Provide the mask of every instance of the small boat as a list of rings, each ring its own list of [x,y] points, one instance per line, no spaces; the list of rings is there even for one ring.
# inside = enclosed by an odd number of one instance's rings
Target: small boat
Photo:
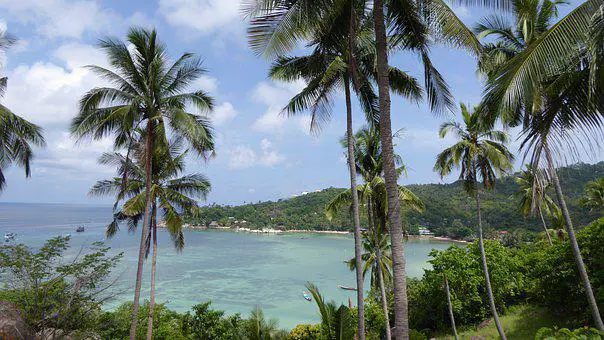
[[[81,226],[77,228],[76,231],[76,232],[81,233],[79,232],[83,232],[85,231],[85,227],[83,226]]]
[[[357,290],[356,288],[342,285],[338,285],[338,288],[345,290],[355,291]]]
[[[16,235],[13,233],[6,233],[4,236],[5,242],[15,241],[14,240]]]
[[[304,293],[303,291],[303,295],[304,299],[308,301],[312,301],[312,297],[309,293],[305,291]]]

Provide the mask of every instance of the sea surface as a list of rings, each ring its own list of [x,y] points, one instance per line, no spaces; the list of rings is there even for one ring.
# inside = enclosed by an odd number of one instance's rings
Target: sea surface
[[[185,231],[185,249],[180,253],[174,250],[168,233],[160,229],[158,233],[158,247],[156,301],[166,303],[168,307],[183,312],[189,310],[195,304],[211,300],[214,308],[245,315],[258,305],[270,317],[278,318],[280,327],[291,328],[297,324],[318,322],[319,318],[315,303],[305,301],[302,296],[307,280],[318,286],[324,297],[343,303],[355,300],[355,292],[338,289],[338,285],[355,286],[354,275],[343,262],[353,257],[353,239],[350,235],[298,234],[267,235],[218,231]],[[124,258],[114,271],[112,279],[117,280],[111,289],[115,297],[105,304],[105,308],[110,309],[133,297],[140,234],[129,234],[125,225],[113,239],[105,239],[104,230],[111,219],[111,207],[103,206],[51,204],[0,203],[0,237],[9,231],[17,234],[16,242],[37,248],[49,237],[71,234],[71,255],[95,241],[103,241],[112,248],[112,253],[124,252]],[[446,249],[450,243],[424,240],[413,240],[406,244],[407,275],[419,278],[427,267],[428,254],[433,248]],[[148,299],[150,261],[145,270],[142,297]],[[85,233],[75,233],[77,226],[85,226]]]

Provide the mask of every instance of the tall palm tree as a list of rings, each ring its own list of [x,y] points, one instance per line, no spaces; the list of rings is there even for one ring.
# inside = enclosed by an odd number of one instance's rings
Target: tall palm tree
[[[275,339],[274,335],[277,330],[278,323],[276,319],[271,319],[267,320],[264,315],[264,312],[258,306],[251,312],[250,316],[245,325],[245,329],[246,339],[251,340],[268,340]]]
[[[509,138],[505,132],[492,130],[488,128],[479,120],[480,114],[477,107],[473,113],[469,111],[465,105],[461,103],[461,111],[464,125],[454,122],[443,123],[439,131],[440,137],[444,138],[450,133],[454,134],[459,141],[438,154],[434,169],[442,177],[449,175],[456,167],[460,169],[460,178],[467,193],[475,198],[478,220],[478,227],[479,245],[483,270],[485,278],[485,283],[491,311],[501,339],[507,339],[499,320],[494,300],[484,248],[480,194],[480,181],[486,190],[493,189],[497,175],[501,175],[512,169],[514,156],[510,153],[505,145]]]
[[[130,141],[136,138],[135,132],[140,126],[145,130],[144,134],[140,134],[144,139],[146,154],[152,154],[158,137],[165,136],[167,130],[174,136],[182,136],[194,152],[206,158],[214,151],[212,131],[208,118],[187,112],[188,104],[201,112],[209,112],[213,107],[213,100],[206,92],[199,90],[188,93],[188,87],[205,72],[200,60],[190,53],[183,54],[173,63],[169,62],[165,45],[158,41],[156,31],[137,28],[131,28],[127,36],[127,42],[133,46],[131,51],[123,41],[110,38],[101,40],[99,45],[105,52],[114,71],[97,66],[88,66],[91,70],[112,83],[114,87],[94,88],[82,97],[78,114],[72,121],[71,132],[78,140],[87,139],[98,139],[113,135],[115,147],[131,149]],[[146,238],[148,234],[152,204],[151,196],[152,176],[152,157],[145,157],[145,208],[141,236],[130,335],[131,339],[135,339]]]
[[[597,0],[587,0],[578,6],[543,33],[523,50],[500,67],[489,77],[483,102],[486,109],[484,113],[485,119],[493,124],[497,118],[507,125],[522,125],[525,136],[521,147],[528,153],[534,166],[538,166],[545,155],[545,163],[554,188],[576,263],[595,325],[599,330],[604,330],[604,326],[575,235],[573,226],[556,170],[556,157],[565,147],[573,157],[582,146],[589,152],[598,146],[604,132],[604,118],[601,114],[604,108],[604,72],[602,66],[604,53],[604,4]]]
[[[354,157],[357,172],[365,182],[357,187],[359,199],[366,207],[369,225],[369,229],[363,236],[364,240],[363,245],[366,253],[361,255],[364,262],[363,271],[364,278],[370,268],[372,275],[371,283],[374,289],[379,289],[381,296],[382,306],[386,320],[386,335],[387,339],[391,338],[390,324],[385,289],[385,282],[391,280],[392,276],[391,270],[392,264],[390,243],[387,236],[387,194],[385,184],[382,177],[383,169],[383,160],[379,132],[375,127],[363,127],[355,135],[355,153]],[[327,217],[331,219],[343,209],[351,207],[351,190],[345,190],[326,205],[325,210]],[[404,202],[404,206],[417,211],[422,212],[424,208],[423,202],[409,190],[399,185],[399,199]],[[398,166],[397,171],[399,175],[404,172],[405,167],[400,156],[395,154],[395,159]],[[356,268],[356,259],[348,261],[351,270]],[[348,140],[344,138],[341,141],[342,146],[347,148]]]
[[[520,197],[519,207],[521,212],[524,216],[533,216],[537,214],[540,218],[550,246],[552,242],[544,216],[543,212],[550,216],[559,209],[547,193],[550,184],[542,171],[533,168],[532,164],[527,164],[525,169],[521,173],[515,180],[519,186],[519,190],[518,194]]]
[[[147,338],[152,338],[153,320],[153,313],[155,302],[156,265],[157,253],[157,213],[160,209],[163,214],[163,222],[173,241],[177,251],[182,251],[184,244],[184,237],[182,229],[183,222],[182,214],[196,214],[199,207],[196,200],[204,200],[211,189],[210,182],[202,174],[192,174],[179,177],[185,167],[184,163],[188,150],[182,150],[182,143],[180,139],[167,144],[167,148],[156,148],[153,155],[152,182],[151,198],[152,202],[151,224],[146,245],[146,254],[152,253],[149,314],[147,332]],[[98,181],[90,191],[89,195],[99,196],[113,194],[116,198],[115,207],[123,201],[123,207],[114,212],[114,220],[107,226],[106,237],[113,237],[119,229],[119,222],[127,221],[131,229],[135,228],[144,213],[145,185],[145,151],[142,144],[136,142],[133,146],[134,158],[129,160],[125,155],[116,152],[103,154],[99,160],[99,164],[116,166],[118,170],[118,176],[112,179]],[[122,179],[126,170],[128,174],[128,182],[124,188]]]
[[[30,177],[31,173],[30,163],[33,158],[33,153],[32,146],[45,147],[45,141],[42,134],[43,130],[38,126],[13,113],[10,109],[0,103],[0,193],[6,186],[6,179],[4,175],[3,170],[14,164],[24,168],[26,177]],[[0,29],[0,53],[4,53],[8,48],[14,44],[15,40],[4,31]],[[3,96],[7,86],[7,77],[0,77],[0,100]]]
[[[604,177],[593,181],[588,182],[585,189],[585,196],[581,200],[581,204],[586,208],[590,209],[591,212],[604,212]]]
[[[376,97],[370,81],[374,76],[374,63],[375,59],[368,18],[360,17],[354,20],[355,24],[350,23],[351,19],[350,11],[343,11],[330,30],[318,33],[311,39],[313,50],[311,55],[298,57],[279,57],[272,66],[269,74],[274,79],[288,81],[302,79],[306,80],[306,87],[288,103],[283,112],[293,116],[302,110],[311,110],[311,131],[315,131],[331,117],[331,102],[333,93],[343,88],[345,96],[347,131],[346,137],[350,182],[351,189],[357,187],[357,172],[354,157],[354,140],[352,124],[352,109],[351,86],[356,93],[365,112],[366,118],[370,123],[377,123]],[[414,78],[402,71],[391,67],[393,87],[400,94],[416,99],[421,97],[421,89]],[[352,213],[354,222],[355,258],[361,264],[361,238],[358,196],[356,191],[352,190]],[[357,292],[357,303],[359,314],[358,336],[360,340],[364,339],[364,310],[363,281],[360,266],[356,270]],[[355,25],[358,39],[352,42],[346,38],[347,30],[343,33],[339,31],[341,25]]]

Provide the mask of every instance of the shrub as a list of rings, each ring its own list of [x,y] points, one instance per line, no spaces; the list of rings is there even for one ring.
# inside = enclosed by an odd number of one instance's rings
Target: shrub
[[[320,325],[300,324],[294,327],[289,333],[287,340],[315,340],[320,339]]]

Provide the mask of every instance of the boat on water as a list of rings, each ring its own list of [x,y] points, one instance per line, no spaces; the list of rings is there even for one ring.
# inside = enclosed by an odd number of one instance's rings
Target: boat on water
[[[81,233],[79,232],[83,232],[85,231],[85,227],[83,226],[79,226],[76,230],[76,232]]]
[[[304,293],[303,291],[303,295],[304,299],[308,301],[312,301],[312,297],[309,293],[305,291]]]
[[[338,288],[345,290],[356,291],[356,288],[348,286],[340,285],[338,285]]]
[[[5,233],[4,238],[5,242],[15,241],[14,240],[16,235],[13,233],[8,232],[10,233]]]

